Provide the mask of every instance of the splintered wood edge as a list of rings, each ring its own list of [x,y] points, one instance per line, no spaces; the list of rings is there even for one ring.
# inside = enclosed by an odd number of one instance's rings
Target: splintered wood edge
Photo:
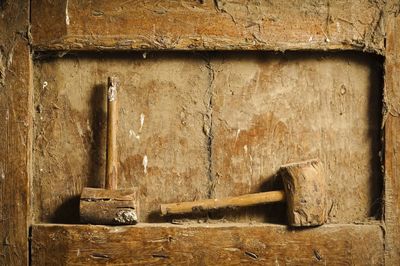
[[[63,225],[45,224],[32,226],[32,265],[72,264],[77,265],[91,265],[95,263],[126,264],[133,263],[147,265],[152,263],[177,264],[224,264],[258,263],[262,265],[279,263],[310,264],[317,262],[337,265],[352,264],[383,264],[383,230],[379,224],[357,225],[327,225],[305,230],[292,230],[282,225],[260,224],[230,224],[175,225],[167,224],[139,224],[135,226],[119,226]]]

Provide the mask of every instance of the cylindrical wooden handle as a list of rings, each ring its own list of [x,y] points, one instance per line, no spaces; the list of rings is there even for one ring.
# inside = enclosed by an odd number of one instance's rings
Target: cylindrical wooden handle
[[[113,190],[117,189],[117,157],[116,159],[117,153],[116,137],[117,129],[117,93],[118,79],[115,77],[109,77],[108,80],[107,105],[107,135],[106,158],[106,169],[105,188]]]
[[[282,191],[273,191],[258,193],[244,195],[235,197],[231,197],[222,199],[208,199],[191,202],[183,202],[177,203],[161,204],[161,215],[176,214],[188,213],[197,211],[217,209],[227,207],[236,207],[257,205],[259,204],[285,201],[285,193],[282,189]]]

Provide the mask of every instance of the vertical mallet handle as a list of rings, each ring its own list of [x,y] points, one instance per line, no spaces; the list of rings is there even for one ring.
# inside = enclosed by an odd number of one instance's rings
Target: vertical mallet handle
[[[119,81],[116,77],[109,77],[108,80],[107,105],[107,135],[106,158],[106,168],[105,187],[106,189],[115,190],[117,189],[117,178],[118,174],[117,169],[117,147],[116,143],[117,123],[117,117],[118,113],[117,106],[117,89]]]

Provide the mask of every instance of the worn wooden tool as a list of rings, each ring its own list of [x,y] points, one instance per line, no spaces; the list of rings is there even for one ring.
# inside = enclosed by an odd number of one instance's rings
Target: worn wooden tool
[[[249,206],[267,203],[286,201],[287,205],[288,224],[292,226],[317,226],[325,223],[327,218],[326,207],[326,184],[322,164],[319,160],[315,159],[302,162],[284,165],[280,169],[280,173],[283,179],[284,185],[284,190],[278,191],[273,191],[243,195],[242,196],[219,199],[209,199],[190,202],[170,203],[161,205],[161,215],[176,214],[230,207],[234,207]]]
[[[107,137],[106,162],[105,189],[99,188],[91,188],[85,187],[82,192],[80,202],[80,213],[81,221],[85,223],[112,225],[118,225],[133,224],[137,223],[137,216],[138,206],[135,188],[127,189],[117,189],[118,170],[117,167],[117,147],[116,143],[117,121],[117,94],[118,80],[115,76],[108,79],[107,120]]]

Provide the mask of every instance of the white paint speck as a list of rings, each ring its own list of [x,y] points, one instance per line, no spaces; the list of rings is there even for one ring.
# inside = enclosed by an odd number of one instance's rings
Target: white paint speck
[[[76,124],[77,130],[80,136],[84,136],[82,128],[79,122],[76,122]]]
[[[80,249],[78,249],[77,252],[76,256],[79,257],[80,255]]]
[[[90,133],[92,131],[89,120],[87,120],[86,123],[86,128]]]
[[[5,174],[3,168],[0,168],[0,176],[1,180],[5,180]]]
[[[235,143],[236,142],[237,142],[238,139],[241,131],[241,129],[238,129],[236,133]]]
[[[108,98],[110,102],[114,101],[116,99],[117,89],[115,85],[116,84],[113,84],[109,87],[108,92]]]
[[[65,17],[65,19],[66,25],[70,25],[70,20],[68,12],[68,0],[66,2]]]
[[[148,159],[147,155],[144,155],[143,160],[144,173],[147,174]]]
[[[336,22],[336,27],[338,32],[341,33],[341,29],[340,24],[339,22]]]
[[[42,85],[42,89],[44,89],[48,86],[48,82],[46,81],[44,81]]]
[[[243,149],[244,147],[244,151],[247,155],[248,152],[248,148],[247,145],[244,145]]]
[[[313,36],[310,36],[308,41],[311,42],[313,41]]]
[[[144,60],[145,58],[146,60],[147,54],[145,51],[142,55]]]
[[[127,231],[127,228],[125,227],[120,227],[116,226],[118,227],[111,227],[107,229],[109,229],[109,233],[122,233]]]
[[[275,265],[279,266],[280,265],[278,260],[276,256],[275,258]]]
[[[141,131],[144,124],[145,116],[142,112],[140,115],[140,126],[139,133]]]
[[[130,138],[134,138],[138,140],[140,140],[140,135],[137,135],[134,130],[129,130],[129,136]]]

